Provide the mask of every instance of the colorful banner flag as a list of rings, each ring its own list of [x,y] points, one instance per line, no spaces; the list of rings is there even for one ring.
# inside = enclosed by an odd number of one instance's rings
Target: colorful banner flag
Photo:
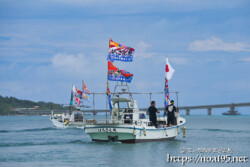
[[[106,92],[108,97],[108,101],[110,110],[112,110],[111,96],[111,91],[110,93],[109,84],[107,80],[107,88]]]
[[[84,93],[82,95],[83,100],[84,99],[88,99],[88,95]]]
[[[73,85],[73,89],[72,89],[75,95],[76,96],[81,99],[83,95],[83,92],[77,88],[75,87],[77,86]]]
[[[88,94],[90,93],[87,88],[83,80],[82,82],[82,97],[83,99],[87,99],[89,102]]]
[[[133,56],[135,49],[115,42],[111,39],[110,38],[109,45],[109,49],[108,60],[112,62],[116,60],[118,61],[131,62],[133,61]]]
[[[165,100],[164,105],[166,108],[169,104],[169,91],[168,84],[168,80],[165,80],[165,90],[164,88],[165,96]]]
[[[116,67],[109,61],[108,62],[108,80],[113,81],[117,81],[126,82],[130,83],[131,82],[133,78],[133,74],[130,73],[124,70],[120,70]]]
[[[79,107],[80,107],[81,99],[79,98],[75,95],[75,105]]]
[[[83,91],[85,94],[89,94],[90,93],[85,84],[83,80],[82,82],[83,86]]]

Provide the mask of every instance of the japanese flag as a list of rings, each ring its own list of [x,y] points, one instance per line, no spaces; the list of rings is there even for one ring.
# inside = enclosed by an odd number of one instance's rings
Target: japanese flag
[[[169,80],[171,79],[173,75],[175,70],[174,70],[170,64],[169,65],[168,57],[166,57],[166,61],[165,74],[166,79]]]

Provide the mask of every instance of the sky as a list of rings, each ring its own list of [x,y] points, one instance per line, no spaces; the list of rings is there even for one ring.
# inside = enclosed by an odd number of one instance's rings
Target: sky
[[[73,83],[81,89],[81,81],[84,80],[90,92],[106,92],[106,81],[108,42],[111,37],[115,41],[135,48],[135,54],[133,63],[114,62],[117,67],[135,74],[130,87],[131,92],[164,92],[164,79],[165,57],[168,56],[170,62],[175,71],[174,75],[169,82],[170,91],[180,91],[179,98],[179,106],[250,102],[250,1],[244,0],[140,0],[115,1],[105,0],[39,0],[35,1],[27,0],[0,0],[0,95],[9,96],[36,101],[50,101],[62,104],[68,104]],[[147,107],[149,103],[149,95],[135,95],[134,99],[138,101],[139,107]],[[105,96],[96,96],[96,108],[105,108]],[[163,106],[164,95],[152,95],[152,100],[156,100],[157,106]],[[170,94],[170,98],[176,100],[175,94]],[[110,87],[112,91],[115,84],[110,82]],[[89,104],[93,103],[91,96]]]

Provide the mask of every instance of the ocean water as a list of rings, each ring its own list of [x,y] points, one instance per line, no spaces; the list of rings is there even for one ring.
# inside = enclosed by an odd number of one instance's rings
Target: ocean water
[[[184,116],[187,121],[186,138],[183,138],[182,133],[172,141],[139,143],[133,144],[111,143],[102,143],[92,142],[88,135],[84,133],[84,129],[62,129],[54,128],[48,116],[0,116],[0,167],[11,166],[58,166],[62,167],[67,166],[79,166],[94,167],[98,166],[123,167],[141,166],[145,167],[150,166],[183,166],[181,162],[168,162],[168,155],[182,157],[189,156],[196,157],[197,155],[209,157],[214,157],[219,155],[242,156],[250,157],[250,116],[202,116]],[[233,163],[199,162],[186,162],[185,166],[242,166],[249,167],[250,163],[238,162]],[[219,150],[224,151],[227,149],[232,150],[232,152],[218,153]],[[213,149],[217,150],[214,152],[209,152]],[[100,118],[104,116],[97,116]]]

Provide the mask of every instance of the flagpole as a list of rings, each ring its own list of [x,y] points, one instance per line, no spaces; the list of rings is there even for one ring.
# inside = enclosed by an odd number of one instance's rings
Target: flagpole
[[[83,106],[83,110],[82,111],[84,115],[84,97],[82,97],[82,98],[83,102],[82,100]],[[82,81],[82,96],[83,96],[84,89],[83,88],[83,79]]]
[[[107,123],[107,114],[108,106],[107,105],[108,101],[107,97],[108,99],[108,93],[106,96],[106,125]],[[108,63],[109,59],[108,58],[107,65],[107,87],[108,87]],[[108,46],[110,46],[110,39],[109,42]],[[107,89],[107,88],[106,88],[106,89]]]
[[[72,97],[70,99],[69,112],[70,116],[71,114],[71,107],[72,103],[71,105]],[[71,96],[72,96],[72,88],[71,90]],[[72,83],[72,87],[73,89],[73,85]]]
[[[167,93],[168,99],[167,104],[165,105],[169,105],[169,97],[170,99],[169,92],[169,87],[168,78],[167,80],[166,76],[165,74],[165,78],[167,86],[167,90],[168,94]],[[165,57],[168,59],[168,56]]]
[[[106,125],[107,123],[107,117],[108,103],[108,93],[106,96]],[[108,69],[107,71],[107,87],[108,87]],[[107,70],[108,68],[108,63],[107,65]],[[106,89],[107,89],[107,88],[106,88]]]
[[[69,111],[70,116],[71,114],[71,102],[70,100]],[[71,89],[71,93],[72,95],[72,91]]]
[[[94,98],[95,94],[93,91],[93,113],[94,111],[93,116],[94,121],[95,119],[95,96]]]
[[[166,74],[165,75],[164,79],[165,77],[165,101],[164,99],[165,105],[164,103],[165,109],[169,104],[168,102],[169,100],[169,89],[168,80],[166,76]],[[166,119],[167,113],[163,114],[165,115],[165,119]],[[166,60],[168,58],[166,55]],[[165,73],[166,73],[166,69],[165,69]],[[165,111],[165,110],[164,108],[164,113]],[[167,101],[166,99],[167,96]],[[166,64],[165,67],[166,68]]]

